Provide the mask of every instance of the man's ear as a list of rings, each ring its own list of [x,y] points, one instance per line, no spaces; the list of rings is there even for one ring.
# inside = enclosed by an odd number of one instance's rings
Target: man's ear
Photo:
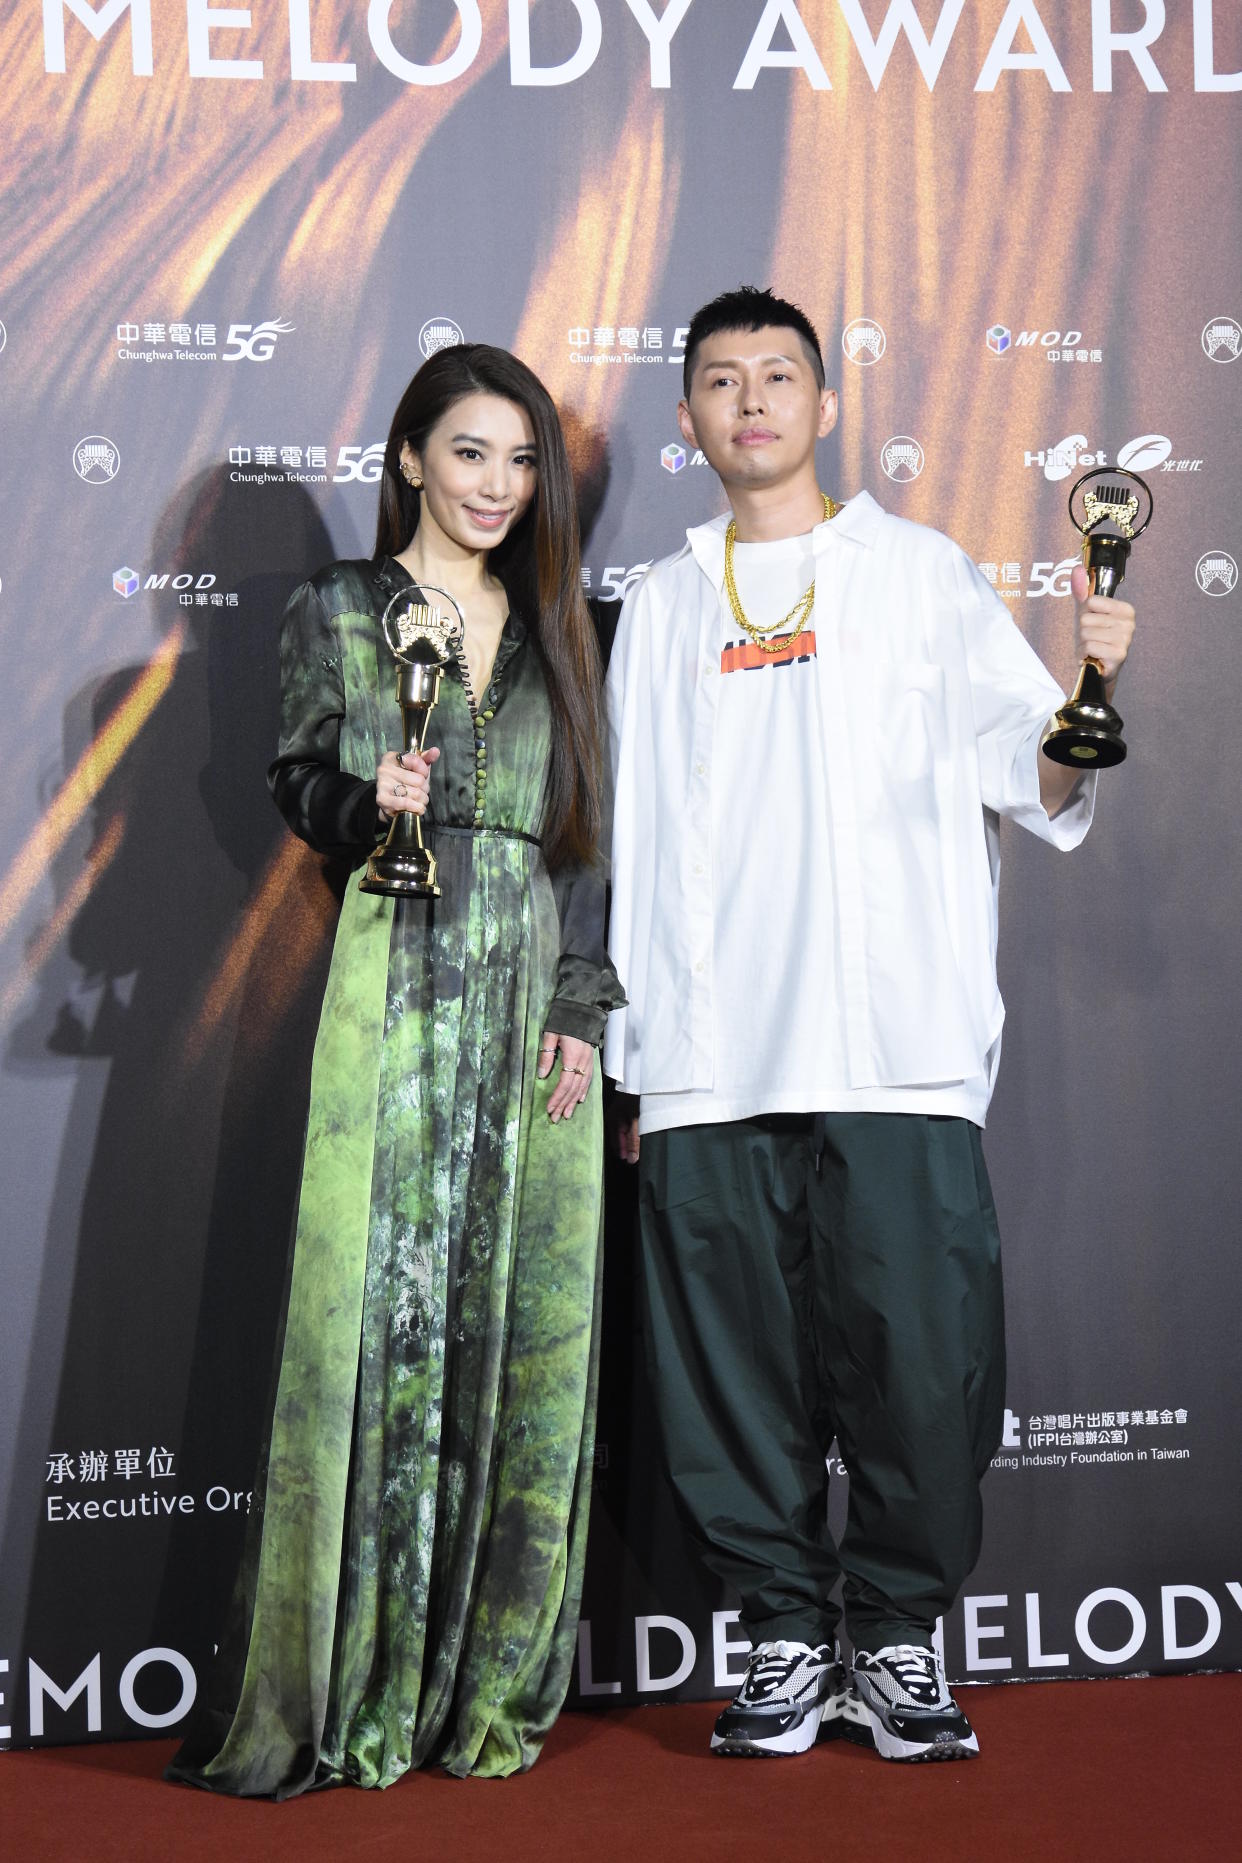
[[[687,444],[697,450],[698,442],[695,432],[691,415],[687,401],[683,398],[679,402],[677,409],[679,429],[683,438]]]
[[[820,415],[816,438],[824,439],[836,425],[839,411],[837,390],[826,388],[820,395]]]

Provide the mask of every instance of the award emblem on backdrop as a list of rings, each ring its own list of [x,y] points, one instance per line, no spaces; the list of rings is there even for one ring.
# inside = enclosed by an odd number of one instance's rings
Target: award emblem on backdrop
[[[1082,476],[1071,489],[1069,504],[1070,518],[1083,538],[1082,557],[1091,579],[1091,593],[1112,598],[1121,586],[1133,541],[1147,529],[1155,504],[1145,480],[1122,468],[1098,467]],[[1118,764],[1126,757],[1121,718],[1106,699],[1102,663],[1090,655],[1083,660],[1073,695],[1055,715],[1054,724],[1043,741],[1042,752],[1052,760],[1071,767],[1098,768]]]
[[[437,703],[441,676],[464,632],[464,621],[456,602],[446,591],[426,586],[413,592],[404,590],[389,602],[380,621],[385,638],[397,664],[396,695],[403,721],[403,754],[423,751],[431,713]],[[385,842],[369,859],[358,890],[385,896],[439,897],[441,890],[436,881],[437,859],[424,840],[422,818],[410,810],[394,815]]]

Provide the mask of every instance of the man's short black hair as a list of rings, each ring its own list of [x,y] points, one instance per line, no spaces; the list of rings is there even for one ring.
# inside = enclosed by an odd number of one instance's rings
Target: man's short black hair
[[[722,331],[739,330],[754,332],[770,326],[791,328],[796,331],[813,365],[819,387],[824,388],[825,372],[818,335],[806,314],[792,302],[775,296],[771,290],[745,285],[719,295],[696,312],[689,325],[683,371],[683,390],[687,401],[698,351],[704,340]]]

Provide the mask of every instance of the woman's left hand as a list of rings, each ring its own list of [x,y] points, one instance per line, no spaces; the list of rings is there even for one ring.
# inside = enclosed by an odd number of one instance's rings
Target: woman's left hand
[[[541,1038],[537,1072],[540,1079],[547,1078],[559,1053],[561,1072],[548,1101],[548,1114],[553,1123],[572,1117],[575,1108],[585,1100],[591,1084],[595,1061],[595,1050],[590,1043],[546,1029]]]

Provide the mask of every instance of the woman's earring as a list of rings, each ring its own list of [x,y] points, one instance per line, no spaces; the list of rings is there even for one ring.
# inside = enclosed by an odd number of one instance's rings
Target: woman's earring
[[[422,479],[408,463],[402,463],[401,470],[403,476],[412,489],[421,491],[423,484]]]

